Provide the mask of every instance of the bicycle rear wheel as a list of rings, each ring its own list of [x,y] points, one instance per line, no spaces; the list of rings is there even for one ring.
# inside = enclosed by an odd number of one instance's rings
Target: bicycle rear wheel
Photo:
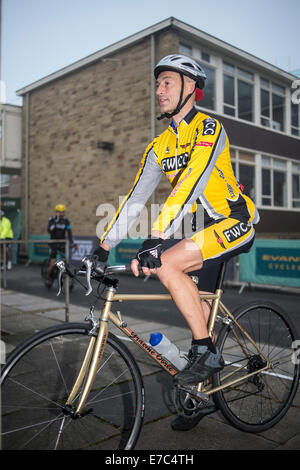
[[[268,302],[261,304],[254,302],[238,308],[234,315],[239,324],[245,329],[271,363],[271,368],[215,393],[214,400],[224,415],[235,427],[248,432],[262,432],[276,424],[288,411],[297,390],[299,379],[299,366],[293,360],[293,354],[292,343],[297,337],[295,329],[285,312],[279,307]],[[264,367],[265,362],[262,356],[250,342],[233,323],[223,326],[217,340],[217,345],[222,353],[226,365],[224,369],[213,378],[213,385],[218,386],[246,375]]]
[[[1,380],[2,414],[2,449],[23,449],[40,450],[57,449],[61,450],[82,449],[112,450],[133,448],[139,435],[143,419],[144,402],[143,383],[139,369],[133,357],[126,347],[114,335],[109,334],[99,369],[86,404],[87,415],[75,419],[69,414],[64,414],[64,405],[77,376],[90,338],[88,334],[90,328],[88,324],[69,323],[46,329],[33,336],[13,351],[3,369]]]

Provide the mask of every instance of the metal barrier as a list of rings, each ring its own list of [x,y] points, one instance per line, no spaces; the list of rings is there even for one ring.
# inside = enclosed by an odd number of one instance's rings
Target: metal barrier
[[[36,240],[32,239],[28,240],[15,240],[0,240],[0,245],[3,245],[3,267],[1,279],[3,288],[6,289],[7,283],[7,268],[6,249],[7,245],[16,244],[20,244],[40,243],[48,245],[52,243],[65,243],[65,257],[68,264],[69,260],[69,241],[65,239],[53,240],[48,239],[44,241],[45,240]],[[69,319],[70,291],[70,287],[69,276],[65,276],[65,321],[69,323]]]

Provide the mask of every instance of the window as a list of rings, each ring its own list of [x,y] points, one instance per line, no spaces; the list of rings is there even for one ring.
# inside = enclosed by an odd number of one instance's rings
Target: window
[[[283,207],[288,207],[287,192],[287,161],[279,159],[266,156],[262,156],[262,206]]]
[[[1,186],[0,184],[1,191],[1,195],[7,195],[8,193],[10,177],[10,175],[1,173]]]
[[[286,130],[285,129],[284,121],[285,115],[285,89],[282,87],[262,78],[261,78],[260,82],[261,88],[260,92],[261,104],[261,123],[263,126],[282,131]]]
[[[216,110],[216,72],[214,66],[215,61],[215,57],[207,52],[180,42],[179,47],[179,52],[182,54],[193,57],[205,71],[207,78],[205,84],[204,97],[200,103],[201,108],[206,108],[212,110]]]
[[[257,154],[241,149],[231,148],[230,151],[233,171],[237,180],[244,188],[243,192],[253,200],[259,207],[268,209],[281,208],[300,211],[300,162],[287,160],[289,159]]]
[[[188,45],[181,43],[179,45],[179,53],[184,54],[182,55],[192,56],[192,47]]]
[[[292,207],[295,208],[300,208],[300,164],[298,163],[292,163]]]
[[[209,66],[204,66],[201,64],[199,65],[202,65],[205,71],[207,76],[204,93],[204,97],[201,101],[200,105],[201,107],[213,110],[217,109],[216,108],[216,90],[215,92],[216,84],[216,76],[215,69]]]
[[[231,64],[224,62],[223,65],[223,90],[224,102],[223,109],[225,114],[248,121],[254,121],[254,76],[253,74]]]
[[[294,135],[300,137],[300,120],[299,116],[300,110],[300,106],[297,104],[291,103],[291,131],[292,135]]]
[[[244,151],[238,150],[231,150],[232,164],[233,168],[236,178],[240,184],[244,187],[244,194],[248,195],[255,203],[256,198],[255,189],[255,155]]]

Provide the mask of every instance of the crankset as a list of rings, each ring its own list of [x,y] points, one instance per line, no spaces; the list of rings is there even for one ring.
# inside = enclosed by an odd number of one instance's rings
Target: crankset
[[[201,411],[208,408],[213,408],[215,407],[214,403],[210,397],[206,394],[197,390],[197,386],[180,386],[176,385],[174,389],[174,403],[176,407],[178,414],[183,415],[188,418],[192,418]]]

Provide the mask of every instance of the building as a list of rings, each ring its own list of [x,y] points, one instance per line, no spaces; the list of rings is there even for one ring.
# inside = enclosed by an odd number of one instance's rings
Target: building
[[[1,197],[21,197],[20,188],[21,162],[22,119],[22,107],[8,104],[0,103],[0,156],[1,178]]]
[[[125,195],[132,183],[146,145],[167,126],[167,121],[157,121],[156,117],[159,113],[155,100],[154,64],[164,55],[181,52],[198,60],[206,70],[208,77],[204,99],[200,104],[200,109],[223,122],[230,140],[233,163],[237,177],[249,195],[254,199],[261,214],[261,221],[256,228],[260,237],[300,238],[300,117],[299,104],[292,99],[295,76],[175,18],[169,18],[161,22],[118,42],[25,87],[16,93],[23,98],[23,176],[24,216],[23,223],[25,236],[45,234],[48,217],[53,213],[55,204],[64,203],[72,223],[74,233],[83,236],[95,236],[100,213],[96,210],[101,203],[108,203],[117,208],[120,195]],[[170,190],[168,181],[163,181],[155,193],[155,201],[159,203]]]
[[[21,189],[22,181],[21,170],[22,150],[22,107],[8,104],[0,103],[0,167],[1,177],[0,192],[1,190],[0,204],[6,215],[11,221],[15,239],[21,237],[21,199],[22,193]],[[12,260],[16,258],[17,247],[15,244],[11,249]]]

